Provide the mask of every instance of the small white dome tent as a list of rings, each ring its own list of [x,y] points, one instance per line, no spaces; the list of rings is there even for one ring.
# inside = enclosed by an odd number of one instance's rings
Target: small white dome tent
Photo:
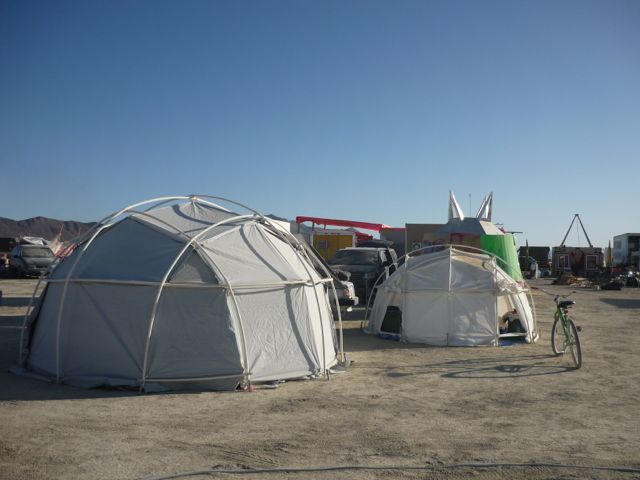
[[[277,227],[267,218],[236,202],[213,196],[180,196],[155,199],[133,205],[105,218],[79,242],[73,252],[51,273],[39,302],[26,320],[20,347],[20,363],[26,371],[60,382],[89,387],[102,385],[139,387],[141,391],[187,388],[210,389],[234,389],[239,385],[327,374],[343,351],[338,342],[327,294],[331,279],[320,276],[293,235]],[[248,214],[237,214],[219,204],[246,209]]]
[[[441,250],[421,255],[408,254],[403,264],[386,280],[378,288],[373,306],[367,318],[364,330],[370,333],[399,335],[401,341],[443,346],[498,345],[500,337],[511,336],[523,337],[526,342],[535,342],[538,338],[534,313],[528,300],[525,288],[510,277],[497,265],[495,257],[482,253],[475,253],[468,247],[455,248],[450,246]],[[500,334],[500,324],[506,314],[515,310],[522,331],[515,333]]]

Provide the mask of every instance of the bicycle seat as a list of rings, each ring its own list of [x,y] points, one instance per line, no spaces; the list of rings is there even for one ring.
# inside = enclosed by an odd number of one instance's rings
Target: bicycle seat
[[[559,302],[558,306],[563,309],[566,309],[575,304],[577,302],[570,300],[566,300],[568,301],[563,301]]]

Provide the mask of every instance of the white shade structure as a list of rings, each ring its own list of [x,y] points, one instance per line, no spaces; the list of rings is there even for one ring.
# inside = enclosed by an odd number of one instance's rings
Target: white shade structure
[[[515,310],[522,329],[519,333],[502,335],[523,337],[526,342],[535,342],[538,337],[534,315],[524,287],[516,282],[497,265],[495,257],[485,254],[449,247],[436,252],[414,256],[408,255],[403,263],[378,289],[376,297],[364,330],[374,334],[396,333],[402,341],[432,345],[453,346],[498,345],[500,336],[499,326],[504,315]]]
[[[183,388],[233,389],[240,385],[324,374],[337,363],[340,350],[326,290],[332,288],[331,279],[315,270],[296,238],[260,214],[237,203],[214,196],[183,196],[155,199],[128,207],[104,219],[80,241],[74,250],[51,274],[39,302],[25,323],[20,362],[27,371],[59,382],[90,387],[103,385],[136,387],[146,391]],[[231,211],[240,208],[249,212],[241,215]]]

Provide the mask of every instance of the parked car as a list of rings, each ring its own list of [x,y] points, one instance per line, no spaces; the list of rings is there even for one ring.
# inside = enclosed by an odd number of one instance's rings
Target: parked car
[[[397,265],[397,255],[394,249],[387,247],[352,247],[339,250],[329,263],[333,269],[350,273],[350,281],[354,284],[357,296],[363,299],[363,303],[367,303],[377,280],[382,276],[382,280],[394,272]]]
[[[350,273],[346,272],[337,271],[328,264],[315,248],[307,243],[302,236],[296,235],[305,249],[317,272],[324,277],[327,270],[332,278],[341,311],[351,311],[351,309],[359,304],[359,298],[356,294],[354,285],[349,279]],[[329,287],[328,292],[330,303],[334,316],[336,315],[335,308],[335,299],[333,289]]]
[[[19,277],[30,276],[39,276],[47,272],[57,260],[52,250],[47,246],[27,244],[21,244],[15,246],[11,252],[9,263],[10,270]]]

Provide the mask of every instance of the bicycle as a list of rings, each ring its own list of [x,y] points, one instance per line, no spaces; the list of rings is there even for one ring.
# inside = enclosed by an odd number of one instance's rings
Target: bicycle
[[[572,300],[561,300],[570,296],[573,292],[566,295],[560,295],[546,291],[537,287],[530,287],[534,290],[538,290],[548,295],[553,296],[556,309],[551,335],[551,343],[552,349],[555,355],[560,355],[565,354],[569,349],[575,370],[582,366],[582,355],[580,342],[578,332],[581,332],[581,327],[575,325],[573,319],[569,316],[568,311],[576,302]]]

